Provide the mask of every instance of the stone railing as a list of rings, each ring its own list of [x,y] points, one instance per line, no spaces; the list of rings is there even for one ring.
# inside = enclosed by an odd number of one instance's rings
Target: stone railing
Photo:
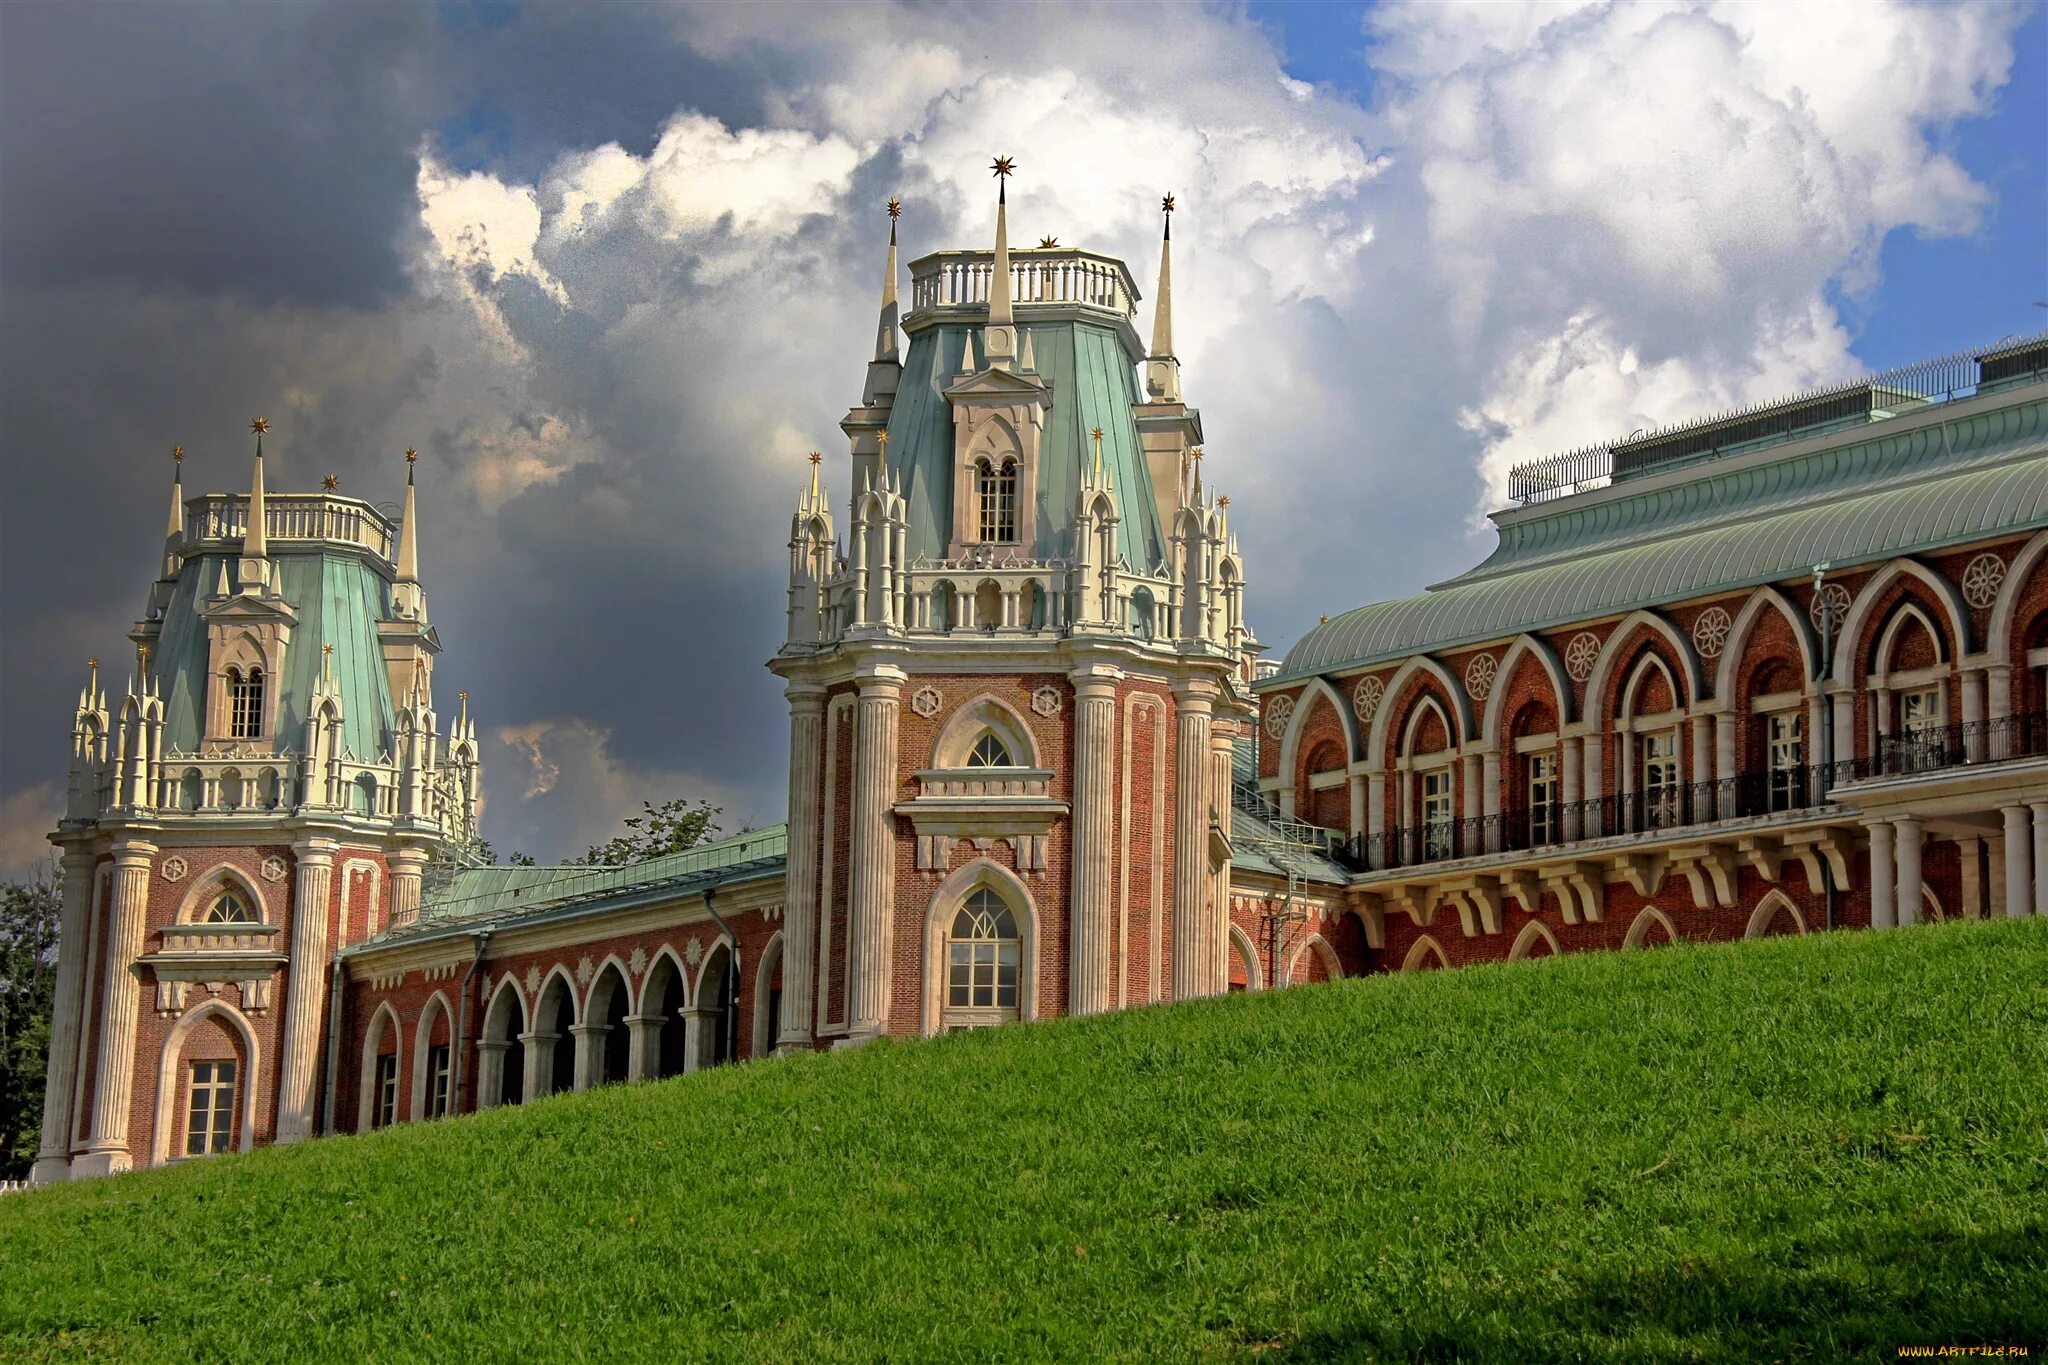
[[[1007,798],[1047,798],[1052,774],[1049,770],[1014,768],[919,770],[913,775],[918,782],[920,799],[980,800]]]
[[[279,932],[278,925],[236,922],[232,923],[197,923],[164,925],[160,931],[162,938],[161,954],[188,954],[217,955],[235,953],[268,953],[272,951],[274,938]]]
[[[1068,248],[1015,249],[1011,255],[1011,297],[1018,310],[1054,305],[1096,310],[1132,322],[1137,318],[1139,294],[1125,264],[1114,257]],[[911,317],[927,312],[986,311],[993,274],[993,251],[945,251],[912,261]]]
[[[346,544],[369,550],[388,561],[392,558],[395,532],[391,522],[369,504],[353,498],[322,494],[266,495],[266,536],[273,541],[319,541]],[[248,497],[242,494],[205,494],[186,499],[187,543],[213,541],[241,541],[247,533]]]

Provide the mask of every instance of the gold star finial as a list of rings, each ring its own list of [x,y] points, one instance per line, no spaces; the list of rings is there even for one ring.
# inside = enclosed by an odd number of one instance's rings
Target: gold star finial
[[[184,457],[184,453],[182,445],[174,445],[172,449],[172,454],[174,463],[181,464]]]
[[[408,465],[416,463],[418,457],[418,453],[415,449],[408,447],[404,453],[404,457]]]
[[[97,657],[88,659],[88,663],[89,667],[96,670],[100,665],[100,661]]]
[[[815,466],[821,464],[822,460],[822,454],[815,450],[809,453],[808,458],[809,463]]]
[[[1318,621],[1323,624],[1327,624],[1331,618],[1326,614],[1321,614]]]
[[[1230,504],[1230,499],[1228,495],[1224,495],[1218,498],[1218,507],[1227,508]]]
[[[250,431],[258,436],[269,433],[270,427],[266,417],[256,416],[250,423]]]
[[[1203,448],[1195,447],[1190,450],[1190,457],[1198,462],[1204,458]]]
[[[322,647],[323,655],[331,656],[333,652],[333,647],[331,643],[324,643]]]
[[[899,219],[902,211],[902,202],[900,198],[892,196],[888,200],[886,206],[887,215],[893,220]]]
[[[1006,178],[1013,173],[1015,164],[1014,159],[1008,156],[997,156],[992,164],[992,173],[999,178]]]
[[[1176,201],[1175,197],[1172,193],[1168,193],[1163,197],[1161,205],[1163,213],[1170,214],[1174,212],[1176,208]]]
[[[458,692],[458,700],[464,702],[468,700],[470,695],[467,690]]]
[[[151,646],[146,643],[138,645],[138,652],[141,670],[146,673],[152,651]]]
[[[1043,236],[1039,245],[1041,249],[1053,249],[1059,246],[1056,236]]]
[[[330,491],[334,491],[338,489],[338,476],[332,473],[323,476],[322,485],[325,490]]]
[[[890,437],[889,431],[885,428],[877,432],[877,439],[881,455],[885,460]]]

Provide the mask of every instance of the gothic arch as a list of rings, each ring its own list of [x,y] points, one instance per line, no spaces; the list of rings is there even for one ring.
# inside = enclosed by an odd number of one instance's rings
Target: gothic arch
[[[235,1148],[245,1153],[253,1146],[256,1125],[261,1060],[253,1027],[241,1011],[222,999],[214,998],[203,1001],[179,1018],[167,1035],[159,1057],[157,1099],[153,1117],[152,1165],[162,1165],[170,1159],[176,1108],[176,1087],[185,1041],[201,1021],[217,1016],[223,1019],[242,1047],[241,1085],[237,1095],[240,1131]]]
[[[1789,914],[1797,935],[1804,935],[1809,931],[1803,915],[1795,903],[1778,890],[1772,890],[1761,898],[1750,917],[1743,936],[1745,941],[1765,937],[1770,926],[1781,912]]]
[[[1488,749],[1501,748],[1506,698],[1511,689],[1516,670],[1525,658],[1535,658],[1549,683],[1560,729],[1571,722],[1573,693],[1556,653],[1545,641],[1525,633],[1513,641],[1501,659],[1495,682],[1485,703],[1481,731],[1483,746]]]
[[[1475,724],[1467,694],[1438,661],[1428,655],[1417,655],[1409,658],[1389,679],[1372,723],[1366,755],[1368,763],[1376,768],[1383,762],[1388,728],[1393,714],[1398,709],[1406,686],[1418,673],[1427,675],[1438,683],[1450,703],[1452,724],[1447,721],[1453,750],[1468,742],[1475,732]]]
[[[1751,637],[1764,614],[1773,609],[1778,611],[1790,628],[1800,653],[1803,669],[1802,678],[1810,682],[1817,679],[1820,667],[1816,632],[1805,616],[1796,610],[1781,591],[1767,585],[1756,589],[1736,614],[1716,667],[1714,694],[1717,701],[1731,705],[1735,703],[1735,681]]]
[[[597,995],[600,987],[604,985],[608,968],[615,972],[618,985],[624,988],[629,1014],[633,1004],[632,976],[624,960],[614,952],[608,954],[598,965],[585,994],[583,1010],[583,1015],[586,1019],[595,1017],[598,1004]]]
[[[1668,937],[1668,942],[1674,946],[1682,941],[1675,925],[1670,916],[1652,904],[1643,908],[1636,916],[1627,932],[1623,946],[1627,949],[1643,948],[1652,931],[1660,926]]]
[[[1683,710],[1686,702],[1679,680],[1673,676],[1665,660],[1653,650],[1642,655],[1631,669],[1618,697],[1611,720],[1634,718],[1640,711],[1640,692],[1653,674],[1662,677],[1672,697],[1672,710]]]
[[[1994,660],[2002,662],[2010,658],[2013,634],[2018,603],[2026,588],[2029,575],[2048,553],[2048,531],[2041,531],[2030,540],[2013,557],[1992,608],[1987,635],[1987,650]]]
[[[416,1026],[413,1052],[412,1083],[410,1087],[410,1112],[416,1119],[427,1115],[427,1080],[429,1053],[437,1020],[444,1016],[449,1022],[449,1040],[451,1048],[451,1069],[455,1016],[453,1010],[444,994],[437,989],[427,1000]],[[457,1098],[450,1092],[448,1114],[454,1114]]]
[[[730,935],[721,932],[709,943],[699,964],[690,992],[690,1001],[693,1008],[704,998],[706,982],[719,949],[724,948],[730,952],[736,968],[739,962],[738,946]]]
[[[356,1133],[370,1132],[374,1110],[375,1069],[386,1027],[391,1030],[393,1045],[391,1056],[403,1057],[404,1047],[402,1024],[394,1007],[388,1000],[380,1003],[363,1035],[358,1092],[358,1117]],[[405,1121],[408,1112],[395,1102],[393,1123]]]
[[[687,969],[681,956],[671,944],[663,943],[655,949],[648,962],[647,969],[641,980],[637,1011],[642,1016],[659,1012],[661,1001],[653,992],[654,985],[664,964],[675,973],[676,979],[683,989],[687,1008],[694,1001],[691,995],[692,975]]]
[[[1927,632],[1933,644],[1937,662],[1943,665],[1951,664],[1943,634],[1916,601],[1908,599],[1898,604],[1879,631],[1869,673],[1886,674],[1896,671],[1893,658],[1907,629],[1915,624]]]
[[[1878,602],[1891,585],[1908,576],[1928,589],[1942,609],[1950,633],[1945,641],[1937,630],[1937,643],[1946,644],[1951,659],[1970,654],[1969,614],[1956,586],[1911,558],[1897,558],[1873,575],[1855,598],[1841,626],[1834,655],[1834,681],[1848,687],[1855,682],[1857,662],[1863,652],[1864,637]]]
[[[1282,984],[1288,986],[1303,984],[1302,973],[1309,953],[1313,952],[1323,965],[1329,981],[1342,980],[1344,975],[1339,959],[1333,948],[1320,933],[1312,933],[1291,953]]]
[[[750,1058],[759,1059],[770,1054],[777,1042],[770,1027],[769,1008],[773,992],[774,976],[783,959],[785,938],[783,930],[777,930],[762,950],[755,971]]]
[[[478,1058],[475,1106],[478,1110],[494,1107],[505,1101],[503,1094],[508,1073],[508,1056],[513,1047],[521,1048],[521,1066],[510,1074],[517,1081],[517,1103],[525,1100],[522,1034],[530,1028],[531,1013],[515,976],[509,972],[502,976],[484,1011],[478,1037]],[[485,1043],[500,1044],[495,1047],[485,1047]]]
[[[1425,716],[1434,714],[1446,732],[1447,740],[1445,748],[1439,752],[1453,755],[1458,751],[1459,741],[1455,723],[1434,696],[1425,694],[1418,698],[1405,721],[1395,756],[1397,760],[1413,756],[1416,732]]]
[[[1539,920],[1529,920],[1518,934],[1506,959],[1511,962],[1527,959],[1533,956],[1550,956],[1561,955],[1563,950],[1552,930]],[[1543,953],[1537,953],[1536,949],[1540,943],[1548,950]]]
[[[224,861],[211,866],[202,873],[192,877],[192,882],[180,904],[174,922],[181,925],[196,923],[220,892],[229,889],[237,890],[247,898],[259,924],[274,924],[260,886],[246,872],[230,863]]]
[[[1018,922],[1020,950],[1018,989],[1018,1020],[1029,1021],[1036,1017],[1036,998],[1041,926],[1039,910],[1029,890],[1017,876],[990,858],[976,858],[955,870],[934,890],[925,915],[921,1020],[922,1035],[934,1036],[940,1028],[945,961],[944,942],[951,917],[973,891],[986,887],[1005,902]]]
[[[1432,960],[1436,969],[1449,968],[1447,955],[1432,935],[1424,934],[1417,939],[1406,956],[1400,969],[1401,973],[1411,973],[1431,969]]]
[[[1704,692],[1698,655],[1689,639],[1679,633],[1666,618],[1648,610],[1637,610],[1622,620],[1607,636],[1586,685],[1586,711],[1599,720],[1612,675],[1634,643],[1639,630],[1647,629],[1663,640],[1679,663],[1682,679],[1673,679],[1676,707],[1682,710],[1699,700]]]
[[[1231,948],[1236,953],[1245,972],[1247,992],[1254,992],[1264,989],[1263,974],[1258,954],[1248,934],[1234,922],[1229,925],[1229,939]]]
[[[932,750],[930,766],[936,769],[966,768],[969,751],[983,730],[991,731],[1004,743],[1017,767],[1041,768],[1038,751],[1029,726],[1014,708],[992,693],[983,693],[957,709],[942,728]]]
[[[1279,772],[1291,778],[1300,756],[1299,746],[1311,712],[1315,709],[1312,699],[1319,699],[1327,703],[1337,716],[1346,751],[1345,756],[1347,764],[1355,759],[1358,753],[1355,715],[1339,694],[1324,678],[1317,676],[1309,679],[1296,701],[1282,740]],[[1297,793],[1297,805],[1304,793]]]

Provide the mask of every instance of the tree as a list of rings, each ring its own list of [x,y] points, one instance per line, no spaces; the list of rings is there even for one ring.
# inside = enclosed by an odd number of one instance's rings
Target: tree
[[[54,988],[61,902],[53,868],[46,863],[27,880],[0,886],[0,1179],[24,1178],[33,1164],[40,1138],[44,1083]]]
[[[717,819],[723,809],[707,802],[678,797],[658,805],[643,801],[643,814],[624,819],[625,832],[603,844],[590,846],[583,857],[572,861],[590,864],[629,864],[685,850],[716,836],[721,831]]]

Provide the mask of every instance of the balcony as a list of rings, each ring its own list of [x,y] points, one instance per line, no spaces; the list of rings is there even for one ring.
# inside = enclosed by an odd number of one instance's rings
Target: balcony
[[[292,543],[309,541],[335,543],[364,549],[389,562],[393,557],[394,525],[371,505],[358,499],[328,494],[266,495],[265,534],[270,541]],[[237,548],[247,533],[248,497],[243,494],[205,494],[186,499],[186,547],[214,547],[232,541]]]
[[[1888,739],[1877,754],[1832,764],[1747,773],[1734,778],[1514,810],[1494,816],[1411,825],[1347,840],[1336,855],[1349,866],[1383,871],[1504,853],[1559,849],[1585,841],[1622,836],[1654,836],[1736,819],[1759,819],[1828,807],[1828,793],[1858,782],[1980,769],[2004,762],[2048,756],[2048,713],[2035,713],[1996,720],[1934,728]]]
[[[1010,292],[1020,323],[1034,310],[1060,308],[1101,315],[1106,320],[1135,326],[1140,297],[1127,267],[1114,257],[1072,248],[1042,248],[1012,250]],[[925,319],[942,321],[953,315],[969,315],[977,321],[986,314],[993,273],[993,251],[943,251],[912,261],[911,309],[905,321],[907,327]]]

